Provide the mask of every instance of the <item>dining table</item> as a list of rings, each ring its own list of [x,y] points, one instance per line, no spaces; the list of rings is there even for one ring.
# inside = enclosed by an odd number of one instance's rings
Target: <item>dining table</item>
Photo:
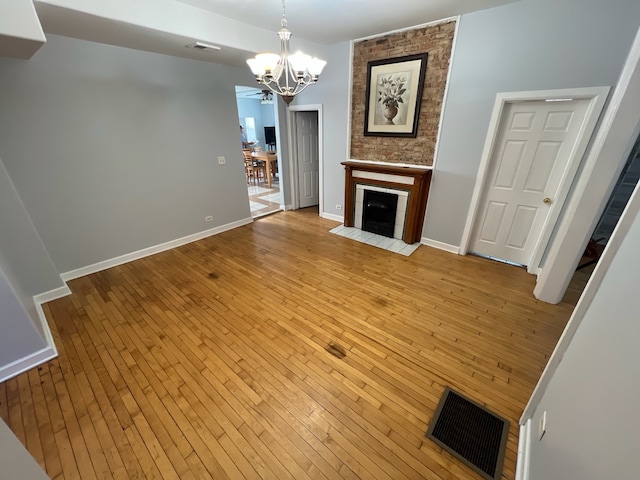
[[[277,151],[256,151],[251,153],[251,156],[256,160],[265,162],[266,170],[266,176],[268,187],[271,188],[272,186],[272,178],[275,174],[277,166]]]

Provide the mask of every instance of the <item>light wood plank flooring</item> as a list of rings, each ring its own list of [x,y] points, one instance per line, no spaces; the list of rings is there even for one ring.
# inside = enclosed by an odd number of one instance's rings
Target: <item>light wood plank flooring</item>
[[[519,416],[573,308],[571,304],[547,305],[532,298],[534,279],[522,269],[469,256],[463,257],[422,246],[409,258],[327,233],[337,223],[319,218],[314,209],[274,214],[247,226],[70,282],[72,295],[44,306],[60,352],[59,358],[0,385],[0,415],[53,479],[135,478],[210,479],[479,479],[478,475],[423,436],[446,384],[482,403],[512,421],[503,479],[514,479]],[[340,360],[324,350],[331,340],[345,347],[347,356]]]

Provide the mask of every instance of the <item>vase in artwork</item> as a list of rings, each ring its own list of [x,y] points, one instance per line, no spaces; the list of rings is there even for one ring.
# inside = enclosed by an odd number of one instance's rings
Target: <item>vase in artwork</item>
[[[398,113],[398,109],[396,106],[392,105],[385,105],[383,112],[383,116],[388,120],[384,123],[388,125],[392,125],[394,124],[393,119],[397,114]]]

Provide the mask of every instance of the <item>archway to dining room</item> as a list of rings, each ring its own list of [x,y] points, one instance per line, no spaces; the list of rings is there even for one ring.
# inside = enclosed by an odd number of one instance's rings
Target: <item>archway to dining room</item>
[[[276,212],[283,209],[282,183],[282,170],[279,166],[278,151],[278,126],[275,100],[271,94],[254,87],[236,86],[236,99],[241,130],[239,134],[239,143],[242,148],[238,160],[244,162],[248,198],[252,217],[256,218]]]

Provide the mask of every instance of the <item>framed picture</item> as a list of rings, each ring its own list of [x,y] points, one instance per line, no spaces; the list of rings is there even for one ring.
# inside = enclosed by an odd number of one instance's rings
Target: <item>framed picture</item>
[[[416,137],[420,107],[426,72],[428,53],[418,54],[368,62],[364,136]]]

